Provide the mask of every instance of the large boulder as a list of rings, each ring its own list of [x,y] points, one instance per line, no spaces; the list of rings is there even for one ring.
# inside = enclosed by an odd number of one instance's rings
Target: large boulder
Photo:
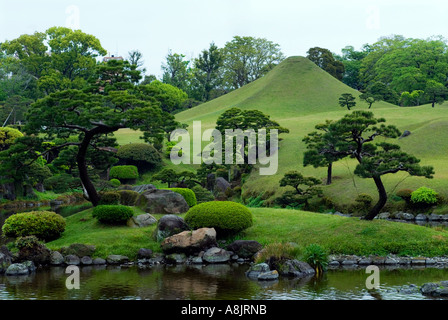
[[[127,224],[129,227],[136,228],[142,228],[157,223],[157,219],[147,212],[146,214],[142,214],[137,216],[134,216],[129,219],[128,218]]]
[[[2,274],[6,272],[7,268],[11,265],[12,261],[11,257],[0,252],[0,274]]]
[[[162,217],[158,222],[157,227],[155,230],[155,234],[157,241],[161,241],[166,238],[190,229],[184,219],[176,215],[170,214]]]
[[[144,185],[134,186],[132,189],[132,191],[135,191],[139,193],[142,193],[149,190],[153,190],[157,188],[154,185],[150,184],[146,184]]]
[[[290,277],[307,277],[312,276],[315,274],[315,270],[307,263],[302,261],[294,260],[287,260],[287,261],[281,264],[278,271],[280,275]]]
[[[202,258],[205,261],[209,263],[225,263],[229,261],[231,257],[231,253],[230,252],[220,248],[216,247],[212,247],[205,252]]]
[[[227,247],[228,251],[232,251],[240,257],[245,258],[252,258],[258,251],[262,249],[262,245],[258,242],[254,240],[236,240]]]
[[[173,252],[191,254],[197,253],[204,250],[217,245],[216,240],[216,232],[214,228],[202,228],[192,231],[184,231],[175,235],[171,236],[167,238],[162,241],[161,246],[162,250],[169,253]]]
[[[47,248],[44,244],[40,243],[34,243],[31,247],[26,246],[21,248],[18,254],[17,259],[18,262],[28,261],[32,261],[37,265],[45,265],[50,263],[51,259],[51,250]]]
[[[53,265],[60,265],[64,263],[64,257],[60,252],[56,251],[52,251],[50,258],[50,264]]]
[[[183,196],[178,193],[168,190],[151,189],[141,193],[136,202],[136,206],[140,207],[143,210],[152,214],[181,214],[187,212],[189,209],[189,207]]]
[[[33,262],[31,261],[27,261],[23,263],[15,263],[10,265],[7,269],[5,274],[8,276],[16,276],[27,275],[32,272],[34,272],[36,268],[35,267]]]
[[[269,265],[265,263],[260,263],[258,264],[252,265],[246,273],[245,273],[248,278],[254,279],[258,279],[259,274],[263,274],[271,271]]]
[[[112,264],[121,264],[129,262],[129,258],[127,256],[119,255],[109,255],[106,260],[107,260],[107,263]]]
[[[227,189],[231,189],[231,185],[230,184],[225,178],[221,177],[217,177],[215,181],[214,190],[216,190],[219,192],[225,193]]]

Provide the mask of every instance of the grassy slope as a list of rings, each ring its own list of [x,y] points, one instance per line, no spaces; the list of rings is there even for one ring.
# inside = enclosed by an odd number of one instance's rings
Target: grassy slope
[[[302,163],[305,146],[301,140],[308,133],[314,130],[315,125],[327,119],[338,119],[349,111],[338,106],[338,98],[343,93],[360,94],[355,90],[349,87],[334,78],[303,57],[290,57],[264,77],[240,89],[177,115],[177,120],[190,124],[196,120],[201,120],[203,130],[214,127],[217,117],[228,108],[235,107],[246,109],[258,109],[270,115],[282,125],[290,129],[290,134],[284,135],[280,145],[278,174],[271,176],[259,176],[256,169],[245,185],[243,191],[254,196],[266,193],[271,195],[270,200],[279,195],[282,191],[278,186],[278,181],[285,172],[296,169],[307,175],[311,175],[324,179],[326,172],[325,168],[303,168]],[[420,158],[423,165],[434,165],[436,173],[435,178],[430,180],[409,176],[403,173],[385,176],[384,180],[387,190],[391,192],[404,188],[417,188],[423,185],[433,188],[448,197],[448,168],[445,164],[448,159],[448,140],[443,136],[448,130],[448,104],[438,105],[433,109],[428,105],[411,108],[402,108],[383,102],[374,104],[371,110],[377,116],[386,118],[388,124],[395,124],[402,130],[411,130],[411,136],[397,141],[406,151]],[[342,160],[334,166],[334,185],[325,188],[325,193],[340,203],[352,202],[358,193],[367,193],[375,197],[377,192],[372,180],[353,177],[352,173],[356,163],[351,160]],[[131,131],[122,131],[117,134],[119,142],[125,143],[138,140],[138,134]],[[355,110],[367,109],[367,105],[359,100]]]
[[[365,255],[375,254],[382,255],[392,253],[415,256],[419,255],[426,256],[444,255],[448,254],[448,232],[407,224],[380,220],[364,221],[358,219],[292,210],[265,208],[251,209],[254,216],[254,225],[238,237],[245,239],[256,240],[263,244],[278,242],[296,242],[303,247],[316,242],[324,247],[331,253],[339,253]],[[81,243],[92,244],[97,247],[96,256],[105,258],[110,254],[121,254],[133,259],[140,248],[149,248],[156,252],[160,250],[160,246],[151,236],[155,228],[155,224],[145,228],[114,227],[101,225],[93,218],[90,209],[67,218],[67,227],[61,239],[46,244],[50,249],[55,250],[73,243]],[[154,215],[159,219],[161,215]],[[136,208],[136,213],[141,212]]]

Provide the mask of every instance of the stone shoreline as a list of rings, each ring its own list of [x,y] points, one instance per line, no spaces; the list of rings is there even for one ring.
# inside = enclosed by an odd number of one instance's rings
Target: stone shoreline
[[[384,257],[380,256],[369,256],[343,255],[329,255],[329,267],[333,268],[344,267],[365,267],[369,265],[403,267],[409,268],[410,267],[425,267],[444,268],[448,268],[448,257],[444,256],[438,257],[404,257],[393,255],[389,255]]]

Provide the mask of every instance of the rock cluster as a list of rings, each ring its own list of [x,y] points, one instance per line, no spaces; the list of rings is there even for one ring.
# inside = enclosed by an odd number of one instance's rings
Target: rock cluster
[[[384,257],[378,256],[369,256],[343,255],[331,255],[329,258],[329,268],[349,267],[365,267],[369,265],[385,266],[416,267],[443,267],[448,267],[448,257],[436,257],[432,258],[422,257],[405,257],[390,255]]]

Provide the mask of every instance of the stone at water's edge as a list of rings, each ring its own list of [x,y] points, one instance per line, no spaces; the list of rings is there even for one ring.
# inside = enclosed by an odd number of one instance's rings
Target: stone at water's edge
[[[205,261],[209,263],[225,263],[229,261],[231,257],[231,253],[230,252],[220,248],[214,247],[212,247],[205,252],[202,258]]]
[[[151,249],[141,248],[140,248],[137,254],[137,258],[140,259],[148,259],[152,257],[153,251]]]
[[[112,264],[120,264],[129,262],[129,258],[125,256],[119,255],[109,255],[106,260],[107,260],[107,263]]]
[[[268,264],[264,263],[259,263],[261,264],[258,264],[251,266],[249,270],[245,273],[248,278],[254,279],[258,279],[258,277],[260,274],[270,272],[270,268]]]
[[[50,264],[53,265],[62,265],[60,264],[64,263],[64,259],[63,255],[59,252],[58,251],[54,251],[51,253],[50,260]]]
[[[156,240],[161,241],[168,237],[169,237],[182,232],[190,229],[184,219],[176,215],[169,214],[171,215],[166,215],[161,218],[158,222],[157,227],[155,231]]]
[[[279,278],[279,274],[276,269],[272,271],[267,272],[263,273],[260,273],[257,278],[258,280],[267,281],[277,280]]]
[[[258,251],[262,249],[262,245],[258,242],[254,240],[236,240],[228,246],[227,247],[228,251],[232,251],[240,257],[245,258],[252,258]]]
[[[16,276],[27,275],[32,272],[36,270],[34,263],[31,261],[27,261],[23,263],[15,263],[10,265],[7,269],[5,274],[8,276]]]
[[[189,207],[183,196],[178,193],[168,190],[151,189],[141,193],[136,202],[136,206],[137,206],[146,212],[153,214],[179,214],[186,213],[189,209]]]
[[[80,258],[78,256],[74,255],[66,255],[65,258],[64,262],[68,265],[79,265],[80,263]]]
[[[217,245],[216,240],[216,232],[214,228],[202,228],[192,231],[184,231],[167,238],[162,241],[161,246],[162,250],[167,253],[183,253],[190,254],[197,253],[206,249]]]
[[[174,253],[165,256],[165,261],[170,264],[182,264],[186,262],[187,260],[187,258],[185,254],[181,253]]]
[[[306,277],[311,276],[315,274],[315,270],[307,263],[302,261],[300,261],[293,259],[295,260],[288,260],[284,263],[282,265],[279,271],[280,275],[290,277]]]
[[[79,257],[88,256],[92,256],[94,253],[96,249],[94,245],[89,245],[77,243],[72,243],[69,247],[65,247],[61,248],[61,253],[64,255],[75,255]]]

